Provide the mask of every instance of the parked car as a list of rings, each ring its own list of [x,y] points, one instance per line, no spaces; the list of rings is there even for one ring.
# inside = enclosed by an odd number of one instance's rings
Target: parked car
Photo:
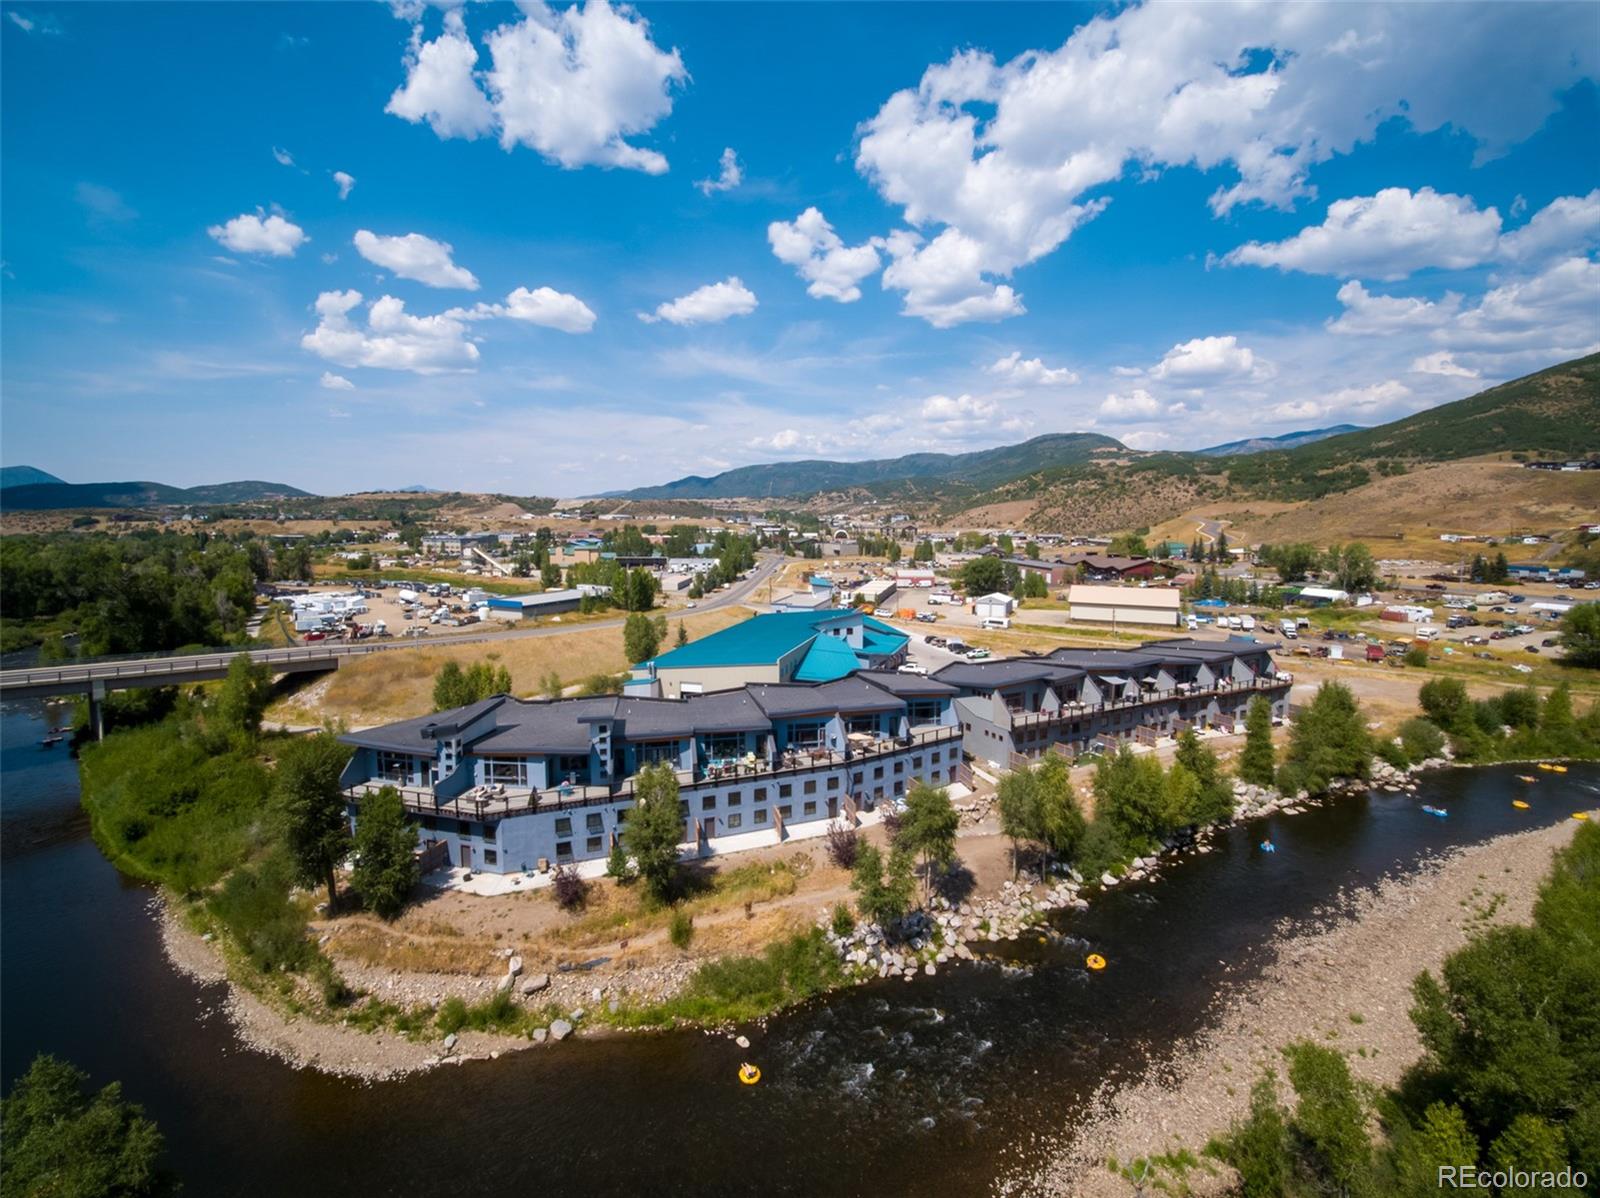
[[[1525,651],[1536,654],[1540,652],[1539,646],[1533,644],[1529,644],[1524,646]]]
[[[933,635],[929,635],[926,639],[926,643],[931,646],[938,647],[942,647],[947,644],[947,640],[943,636]]]
[[[965,655],[969,661],[974,661],[986,659],[990,656],[990,651],[982,647],[976,647],[968,650]]]
[[[925,666],[920,663],[913,661],[907,661],[899,666],[897,672],[902,674],[921,675],[926,675],[928,671]]]
[[[1548,648],[1559,646],[1561,642],[1559,636],[1552,636],[1542,639],[1540,643],[1541,647]]]
[[[304,633],[302,639],[306,643],[323,641],[327,639],[327,633],[320,630],[315,630]]]

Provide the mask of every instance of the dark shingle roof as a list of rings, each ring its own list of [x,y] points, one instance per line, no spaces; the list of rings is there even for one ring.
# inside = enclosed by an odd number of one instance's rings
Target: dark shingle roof
[[[957,688],[930,676],[886,671],[860,671],[857,676],[894,694],[903,697],[945,696],[955,694]]]
[[[768,716],[776,718],[808,714],[830,714],[840,711],[867,711],[900,710],[905,707],[904,701],[880,687],[862,679],[859,673],[835,681],[816,685],[794,684],[750,684],[748,690]]]

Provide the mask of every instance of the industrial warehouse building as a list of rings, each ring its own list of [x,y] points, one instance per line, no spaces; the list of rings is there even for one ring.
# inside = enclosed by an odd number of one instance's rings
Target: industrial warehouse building
[[[1071,586],[1068,596],[1070,619],[1075,622],[1089,622],[1177,627],[1180,617],[1180,593],[1174,588],[1147,588],[1080,584]]]

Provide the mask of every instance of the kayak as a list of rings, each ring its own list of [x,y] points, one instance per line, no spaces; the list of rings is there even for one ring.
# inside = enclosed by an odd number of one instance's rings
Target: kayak
[[[1421,809],[1423,812],[1441,818],[1446,818],[1449,811],[1429,805],[1424,805]]]

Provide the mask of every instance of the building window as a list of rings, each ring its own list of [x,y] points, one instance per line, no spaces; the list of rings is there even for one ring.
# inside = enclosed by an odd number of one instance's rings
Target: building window
[[[923,763],[922,756],[918,755],[912,757],[911,762],[912,768],[915,770],[921,770]]]
[[[817,793],[817,781],[814,779],[808,779],[803,784],[803,794],[813,794]]]
[[[496,865],[498,861],[498,857],[497,850],[487,848],[483,850],[483,860],[485,865]]]
[[[674,765],[678,756],[676,742],[669,741],[640,744],[635,747],[635,760],[641,766],[665,763]]]
[[[730,830],[737,829],[742,826],[742,813],[731,813],[726,816],[725,823],[726,828]]]
[[[756,809],[753,813],[753,823],[759,825],[766,824],[768,813],[766,809]]]
[[[589,813],[586,817],[586,831],[592,834],[603,832],[602,816],[598,813]]]
[[[840,789],[840,778],[836,775],[831,775],[827,780],[827,789],[832,791]]]
[[[883,779],[885,771],[882,765],[875,767],[873,775],[874,779]]]
[[[572,835],[572,821],[570,817],[558,817],[555,821],[555,835],[562,837],[567,837]]]
[[[600,836],[592,836],[587,838],[586,843],[586,852],[589,854],[597,854],[602,851],[603,838]]]
[[[767,799],[767,787],[763,786],[758,786],[753,789],[753,802],[761,802]]]
[[[678,805],[680,812],[680,816],[686,819],[689,815],[689,804],[687,800],[680,800]]]
[[[897,775],[903,773],[905,768],[905,761],[902,759],[897,759],[894,763],[894,771]]]
[[[817,813],[817,801],[808,801],[803,804],[802,811],[803,815],[808,816],[815,816]]]
[[[792,784],[779,784],[778,793],[780,798],[787,798],[792,796]]]
[[[726,797],[726,805],[729,807],[736,807],[742,805],[741,792],[737,791],[730,791]]]
[[[893,784],[893,793],[898,796],[904,792],[904,784],[902,780],[896,779]]]
[[[787,820],[792,819],[792,805],[788,804],[783,804],[778,807],[778,814],[782,819]]]
[[[522,758],[502,758],[490,757],[484,759],[483,775],[485,783],[521,787],[527,785],[527,761]]]
[[[563,863],[572,861],[572,845],[570,841],[558,841],[556,845],[556,860]]]
[[[626,821],[629,811],[628,809],[619,809],[614,812],[614,816],[618,831],[620,832],[622,824]]]
[[[858,788],[863,782],[863,773],[858,771],[852,774],[852,784]]]

